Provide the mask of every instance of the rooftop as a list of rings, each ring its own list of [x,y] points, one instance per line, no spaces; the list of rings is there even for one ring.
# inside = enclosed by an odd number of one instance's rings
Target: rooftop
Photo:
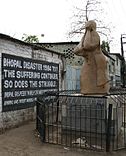
[[[58,54],[59,55],[65,55],[58,52],[51,50],[41,46],[38,44],[34,44],[25,42],[15,38],[11,37],[11,36],[0,33],[0,39],[8,40],[19,44],[28,46],[35,50],[42,50],[40,49],[44,50],[54,53]]]

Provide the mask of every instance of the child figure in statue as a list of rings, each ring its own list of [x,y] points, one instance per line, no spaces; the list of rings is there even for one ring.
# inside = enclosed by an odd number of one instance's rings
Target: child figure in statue
[[[83,56],[84,58],[84,62],[81,70],[80,81],[81,93],[84,94],[94,94],[92,95],[99,94],[105,94],[109,93],[109,83],[107,67],[107,61],[106,57],[102,52],[100,46],[100,38],[97,32],[96,31],[96,23],[93,21],[88,21],[85,26],[85,33],[81,40],[79,44],[75,47],[74,52],[76,55]]]

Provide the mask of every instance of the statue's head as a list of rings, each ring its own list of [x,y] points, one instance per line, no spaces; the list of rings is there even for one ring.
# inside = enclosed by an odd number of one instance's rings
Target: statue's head
[[[85,29],[88,30],[92,31],[90,30],[96,30],[96,22],[92,20],[88,21],[87,21],[85,25]]]

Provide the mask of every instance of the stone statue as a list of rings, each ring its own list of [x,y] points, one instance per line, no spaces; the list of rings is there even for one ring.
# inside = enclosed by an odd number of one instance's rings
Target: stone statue
[[[92,20],[90,21],[88,21],[85,26],[85,33],[81,40],[79,44],[75,47],[74,52],[76,55],[83,56],[84,58],[84,62],[81,70],[80,81],[81,93],[84,94],[104,94],[109,93],[109,82],[107,68],[107,61],[106,57],[102,52],[100,46],[100,38],[97,32],[96,31],[96,23]]]

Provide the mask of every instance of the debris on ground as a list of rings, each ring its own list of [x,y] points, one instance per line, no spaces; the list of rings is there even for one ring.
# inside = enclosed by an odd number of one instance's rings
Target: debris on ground
[[[72,141],[72,144],[77,145],[83,147],[89,147],[89,146],[85,137],[81,137],[83,138],[77,138],[76,140]]]

